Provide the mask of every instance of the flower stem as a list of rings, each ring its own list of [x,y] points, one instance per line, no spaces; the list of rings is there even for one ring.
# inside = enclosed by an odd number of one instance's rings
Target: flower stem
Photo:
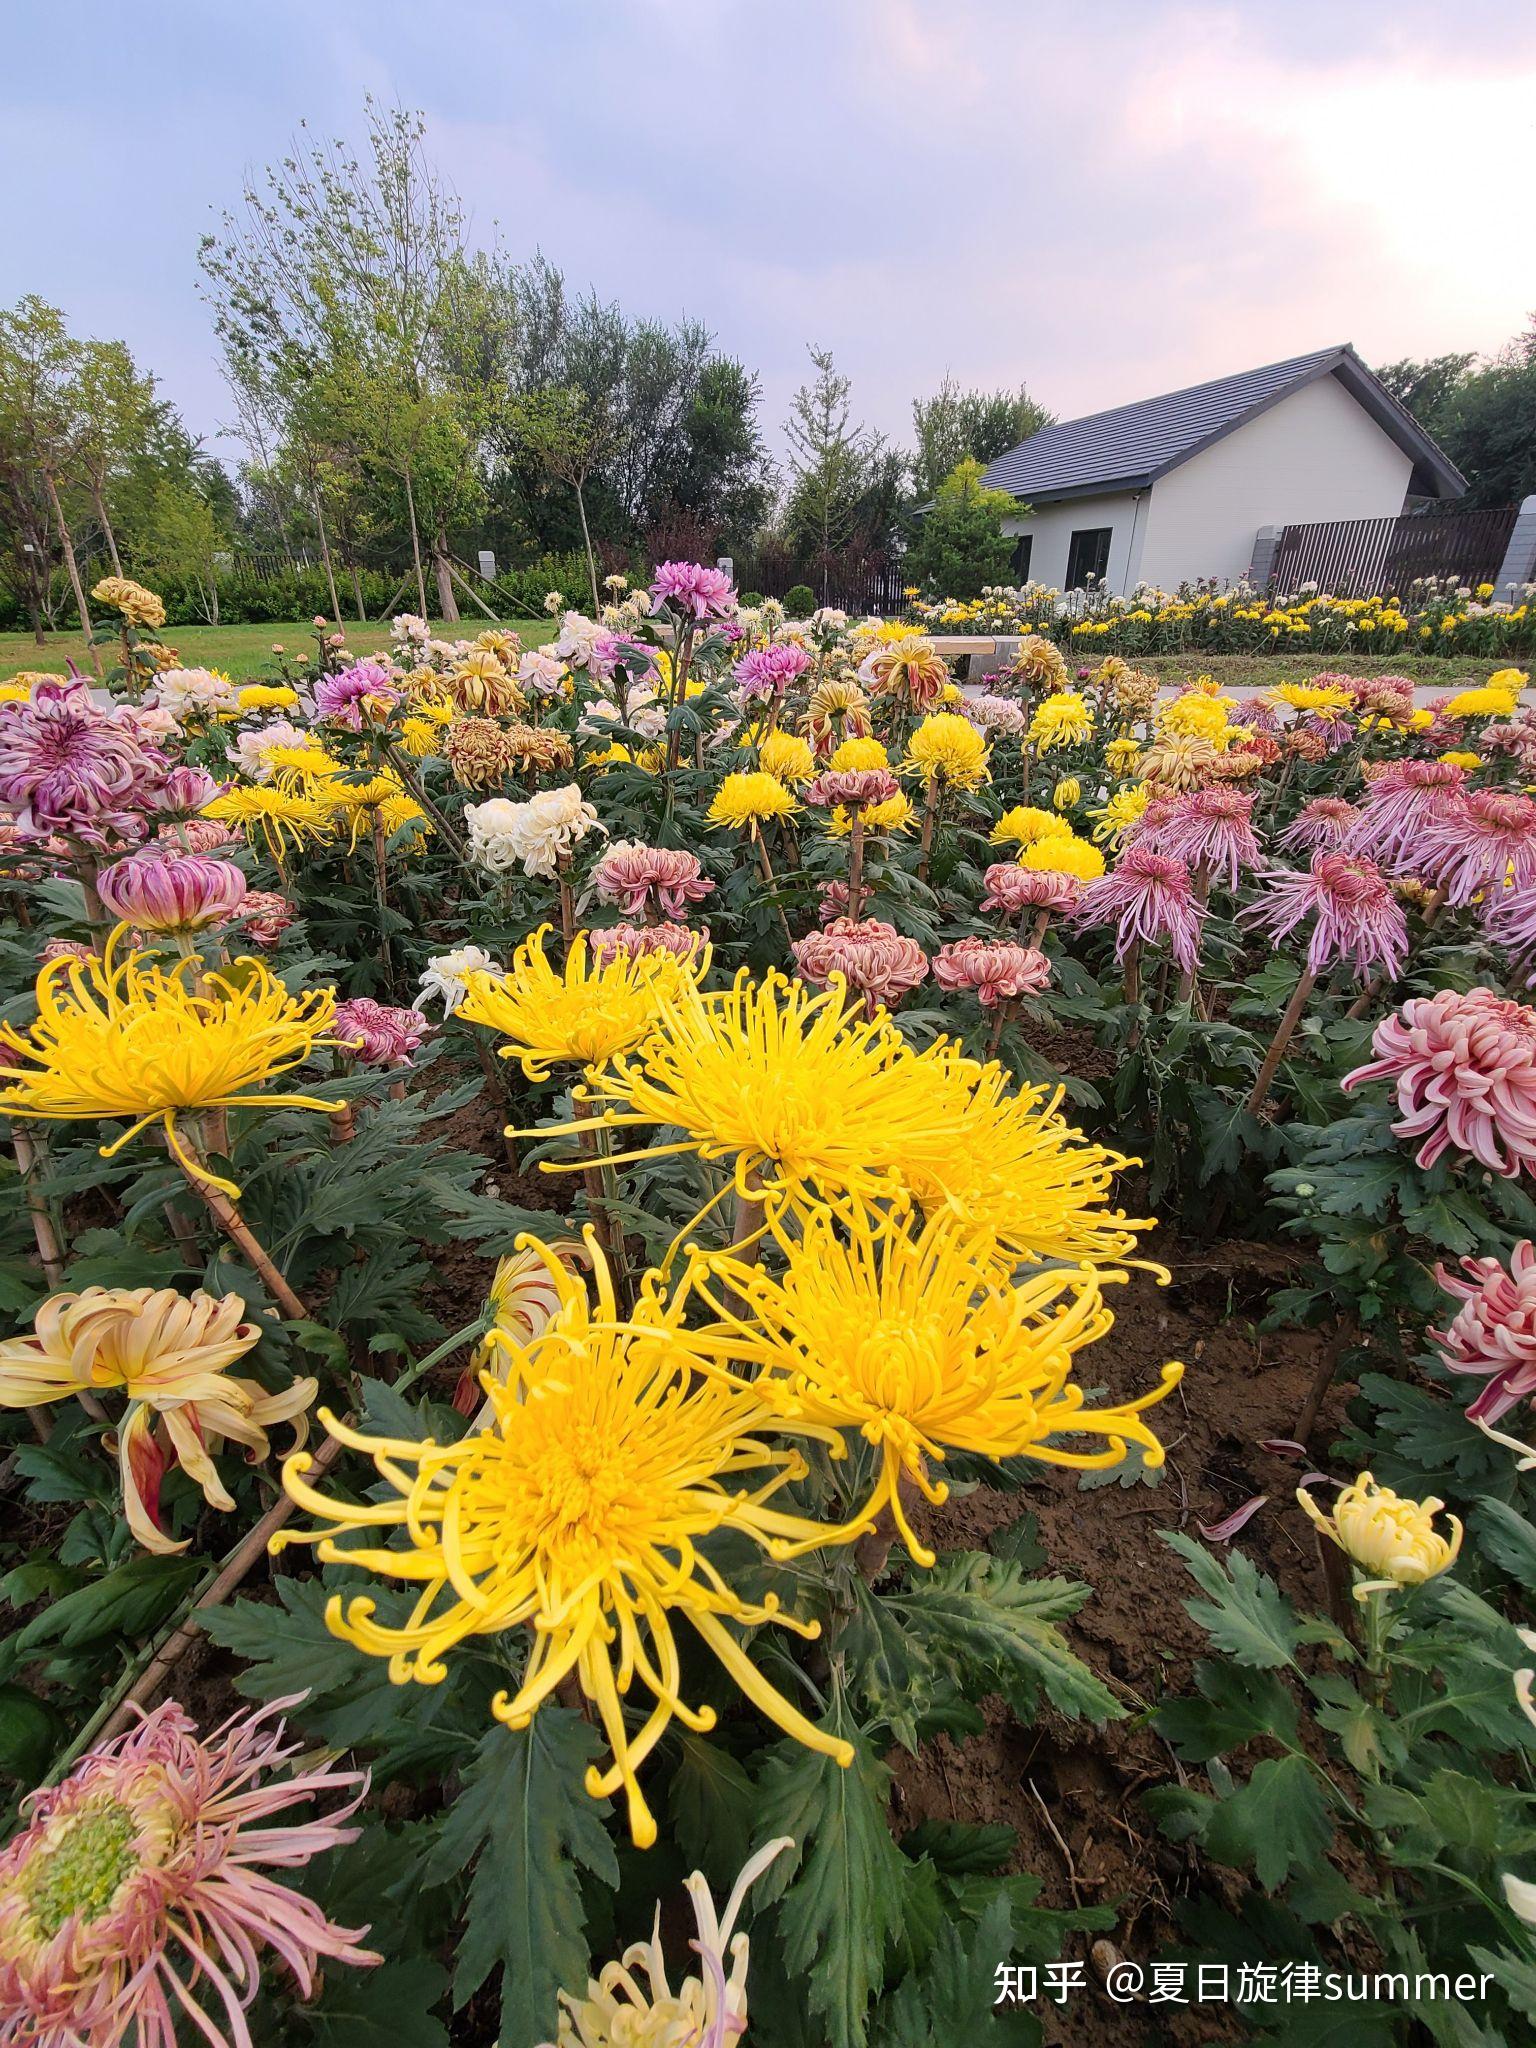
[[[936,772],[927,779],[924,815],[920,846],[920,858],[917,878],[926,883],[929,877],[935,832],[941,800],[939,778]]]
[[[861,811],[854,806],[850,821],[849,869],[848,894],[848,917],[857,922],[860,914],[862,890],[864,843],[864,825]]]
[[[1263,1061],[1246,1105],[1249,1114],[1255,1117],[1264,1105],[1289,1042],[1301,1017],[1315,985],[1316,975],[1309,969],[1304,969],[1279,1024]]]
[[[307,1320],[310,1312],[279,1271],[230,1198],[201,1174],[190,1171],[184,1163],[178,1161],[190,1188],[202,1200],[222,1232],[260,1276],[269,1292],[289,1320]],[[188,1154],[198,1166],[202,1163],[189,1145]]]

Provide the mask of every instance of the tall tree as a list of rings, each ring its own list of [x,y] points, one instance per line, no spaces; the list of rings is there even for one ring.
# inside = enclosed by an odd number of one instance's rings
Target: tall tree
[[[1469,480],[1468,503],[1486,506],[1519,505],[1526,496],[1536,493],[1536,319],[1534,315],[1527,331],[1507,345],[1481,372],[1465,381],[1448,400],[1442,418],[1441,437],[1448,453]]]
[[[816,375],[795,392],[785,429],[792,480],[784,520],[786,535],[798,558],[825,576],[832,561],[853,537],[858,521],[859,495],[881,446],[876,437],[852,421],[851,380],[837,371],[832,351],[806,345]]]
[[[1034,399],[1022,384],[1015,391],[962,390],[948,375],[933,397],[914,401],[912,411],[917,446],[913,464],[915,490],[920,499],[931,498],[960,462],[971,457],[984,467],[1052,422],[1055,417]]]
[[[1471,352],[1447,354],[1423,360],[1403,359],[1377,367],[1375,373],[1383,385],[1415,418],[1428,434],[1439,439],[1448,409],[1473,372],[1478,357]]]
[[[0,436],[37,475],[53,519],[83,631],[91,645],[91,657],[98,676],[102,670],[73,537],[61,493],[61,482],[67,480],[80,421],[78,384],[79,348],[69,337],[62,312],[29,294],[0,321]]]

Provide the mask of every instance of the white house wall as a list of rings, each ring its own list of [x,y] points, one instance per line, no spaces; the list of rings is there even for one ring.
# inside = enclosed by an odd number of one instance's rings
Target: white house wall
[[[1256,531],[1262,525],[1396,515],[1402,511],[1412,470],[1411,459],[1384,433],[1333,376],[1325,376],[1300,389],[1158,480],[1151,491],[1138,570],[1140,580],[1165,589],[1205,576],[1235,582],[1248,570]],[[1079,523],[1087,523],[1085,507],[1078,506]]]
[[[1071,535],[1078,529],[1113,528],[1105,582],[1110,590],[1123,593],[1133,586],[1140,572],[1137,565],[1142,546],[1150,494],[1143,491],[1138,502],[1130,493],[1112,493],[1041,506],[1027,518],[1003,520],[1004,532],[1014,535],[1029,534],[1033,537],[1028,578],[1051,587],[1064,588]]]

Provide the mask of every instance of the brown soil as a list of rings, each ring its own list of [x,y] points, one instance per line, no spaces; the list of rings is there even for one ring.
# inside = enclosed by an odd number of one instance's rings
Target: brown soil
[[[1161,1484],[1078,1490],[1076,1474],[1043,1467],[1040,1484],[1012,1496],[981,1488],[932,1512],[928,1533],[946,1545],[985,1546],[1026,1512],[1036,1516],[1049,1570],[1083,1580],[1096,1590],[1066,1632],[1075,1649],[1120,1697],[1128,1718],[1101,1729],[1045,1711],[1027,1728],[993,1700],[985,1733],[961,1744],[940,1736],[917,1758],[892,1752],[900,1829],[929,1818],[1010,1824],[1020,1837],[1013,1867],[1041,1877],[1043,1906],[1110,1905],[1118,1916],[1107,1937],[1128,1960],[1146,1964],[1173,1936],[1172,1903],[1190,1885],[1190,1859],[1163,1839],[1139,1807],[1138,1793],[1181,1773],[1179,1762],[1143,1718],[1162,1699],[1187,1688],[1191,1664],[1208,1646],[1182,1604],[1196,1589],[1158,1531],[1213,1524],[1256,1493],[1271,1499],[1236,1539],[1247,1554],[1304,1605],[1322,1606],[1326,1596],[1316,1551],[1289,1507],[1302,1466],[1259,1447],[1262,1440],[1290,1437],[1318,1362],[1320,1339],[1311,1332],[1259,1333],[1265,1296],[1286,1273],[1286,1255],[1269,1247],[1231,1244],[1215,1248],[1164,1242],[1156,1251],[1176,1276],[1166,1289],[1139,1275],[1117,1304],[1117,1326],[1093,1351],[1093,1378],[1116,1396],[1146,1391],[1168,1357],[1185,1361],[1186,1377],[1158,1413],[1169,1458]],[[1152,2041],[1184,2044],[1235,2039],[1217,2006],[1187,2011],[1115,2006],[1094,1984],[1061,2007],[1043,2006],[1047,2041],[1115,2048]],[[1352,1389],[1341,1383],[1328,1396],[1313,1443],[1326,1445]]]

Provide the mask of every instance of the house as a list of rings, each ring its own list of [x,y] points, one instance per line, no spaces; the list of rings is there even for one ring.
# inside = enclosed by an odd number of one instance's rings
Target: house
[[[984,482],[1019,499],[1020,516],[1003,524],[1017,539],[1013,578],[1071,590],[1094,583],[1124,595],[1141,582],[1168,590],[1198,578],[1235,582],[1251,572],[1258,530],[1296,523],[1398,515],[1410,500],[1453,498],[1466,490],[1464,478],[1347,344],[1082,418],[1048,426],[988,466]]]

